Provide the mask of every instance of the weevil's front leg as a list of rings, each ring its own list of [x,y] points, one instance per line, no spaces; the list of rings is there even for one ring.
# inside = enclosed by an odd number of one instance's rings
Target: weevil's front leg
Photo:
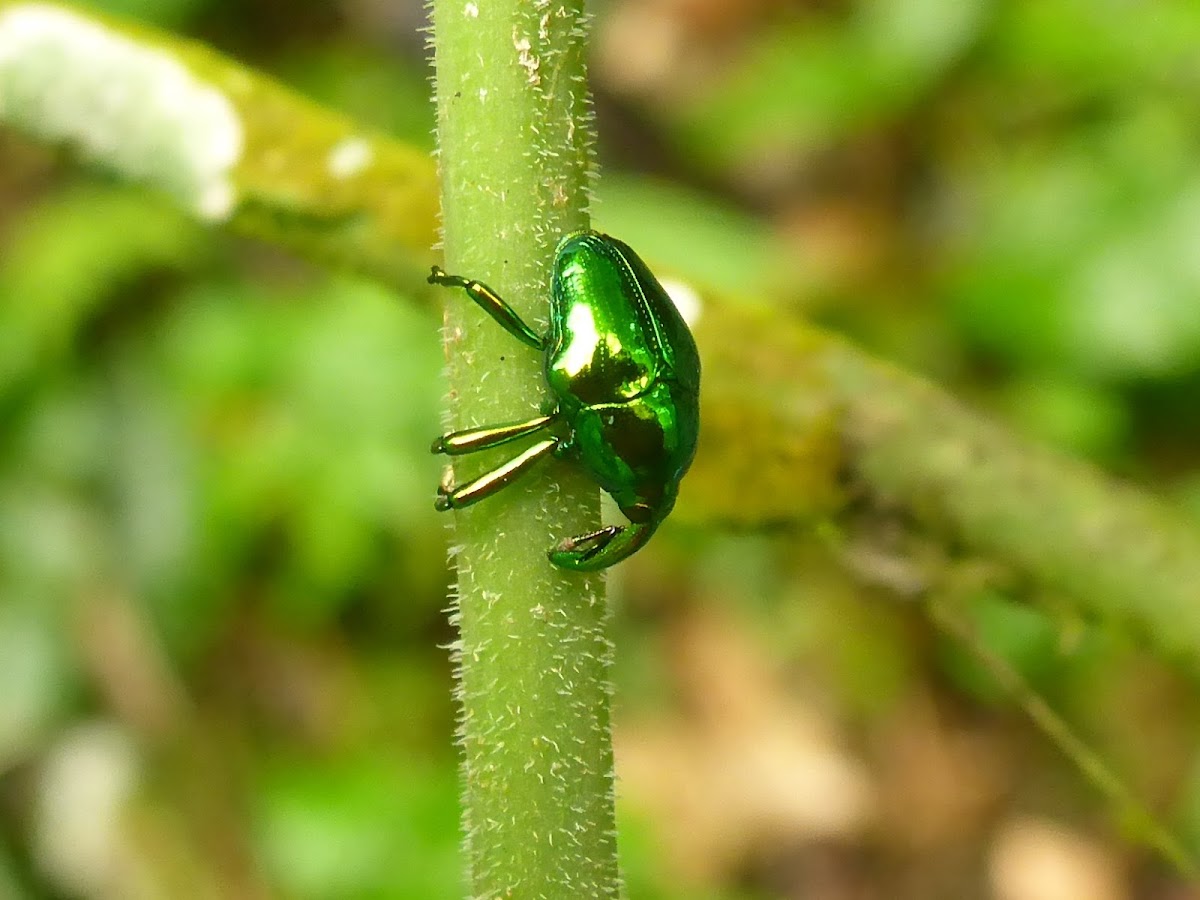
[[[551,454],[559,442],[559,438],[548,438],[534,444],[513,459],[467,483],[447,489],[439,486],[439,494],[434,506],[441,511],[464,508],[495,493],[521,476],[543,458]]]
[[[435,439],[431,447],[431,452],[455,456],[499,446],[532,434],[548,426],[555,419],[557,412],[527,420],[502,425],[469,429],[450,433]]]
[[[618,563],[634,553],[646,543],[657,527],[657,520],[623,526],[609,526],[594,532],[564,539],[548,553],[549,560],[559,567],[575,571],[596,571]]]
[[[539,351],[545,349],[545,340],[528,326],[516,313],[494,290],[482,282],[445,273],[439,266],[433,266],[427,279],[428,283],[451,287],[462,287],[470,298],[507,331],[522,342]]]

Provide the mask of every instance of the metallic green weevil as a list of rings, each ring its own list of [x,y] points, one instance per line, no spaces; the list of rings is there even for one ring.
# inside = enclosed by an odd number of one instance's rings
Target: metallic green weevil
[[[459,431],[436,439],[432,451],[458,456],[539,434],[543,436],[504,464],[465,484],[439,488],[438,510],[463,508],[499,491],[548,455],[576,463],[612,497],[630,524],[609,526],[591,533],[565,538],[547,554],[554,565],[577,571],[599,570],[621,561],[643,546],[674,506],[680,481],[693,459],[698,436],[700,363],[694,339],[671,299],[647,267],[627,244],[606,235],[588,231],[569,234],[558,243],[553,263],[548,334],[539,337],[488,285],[433,268],[428,282],[461,289],[511,335],[544,355],[544,374],[555,405],[545,414],[525,421]]]

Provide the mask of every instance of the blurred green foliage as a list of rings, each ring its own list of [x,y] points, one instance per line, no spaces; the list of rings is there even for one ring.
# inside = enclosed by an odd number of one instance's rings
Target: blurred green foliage
[[[231,856],[249,860],[239,894],[195,888],[195,896],[451,898],[461,893],[449,668],[445,534],[430,502],[439,467],[427,452],[442,396],[437,322],[405,297],[202,230],[157,199],[85,174],[9,134],[0,140],[0,896],[105,896],[117,874],[92,875],[90,892],[62,874],[72,848],[39,849],[38,797],[49,790],[46,760],[82,722],[112,719],[135,738],[148,806],[177,811],[154,841],[142,835],[123,851],[147,860],[149,896],[183,896],[161,887],[197,867],[219,886]],[[596,83],[602,166],[596,221],[631,241],[666,272],[706,288],[805,312],[922,371],[1031,434],[1124,471],[1200,510],[1196,487],[1200,351],[1200,132],[1195,127],[1200,7],[1190,0],[844,0],[830,3],[610,2],[598,7]],[[698,535],[666,529],[660,545],[617,575],[618,695],[626,712],[687,717],[673,656],[681,610],[728,605],[750,618],[763,662],[823,699],[829,719],[851,721],[865,759],[886,770],[891,736],[946,693],[1006,731],[984,735],[1000,756],[1031,739],[983,666],[939,637],[882,582],[866,582],[808,537]],[[1051,616],[1014,605],[1019,587],[969,593],[968,615],[987,643],[1121,763],[1134,788],[1200,835],[1195,686],[1119,641],[1088,632],[1072,643]],[[239,49],[313,96],[424,147],[432,144],[419,5],[226,3],[212,0],[111,0],[93,5]],[[642,797],[623,793],[621,819],[632,898],[782,896],[814,885],[812,867],[779,865],[773,879],[732,864],[723,884],[676,883],[660,846],[687,823],[652,821]],[[1070,766],[1044,752],[1036,778],[1007,782],[1011,802],[1104,820]],[[940,851],[920,858],[928,877],[911,896],[961,896],[982,891]],[[619,82],[604,60],[615,42],[623,54],[666,54],[653,79]],[[235,797],[218,815],[170,774],[194,765]],[[622,16],[663,18],[681,54],[652,29],[643,48],[616,37]],[[862,852],[887,886],[886,822]],[[971,821],[955,839],[984,841],[991,822]],[[115,824],[99,819],[89,835],[119,844]],[[935,563],[955,572],[953,549]]]
[[[249,614],[270,631],[319,635],[345,629],[371,644],[390,634],[440,663],[426,677],[386,682],[405,718],[445,720],[449,706],[440,611],[445,593],[444,547],[427,494],[439,471],[426,446],[437,425],[439,350],[434,322],[370,283],[305,271],[256,251],[237,250],[152,200],[125,188],[65,185],[27,207],[11,229],[0,277],[0,331],[8,346],[0,395],[5,421],[0,479],[0,677],[6,689],[0,720],[0,766],[11,767],[92,704],[91,636],[78,633],[81,607],[110,592],[131,604],[159,648],[184,673],[205,669],[237,638],[238,622]],[[268,862],[308,859],[307,869],[284,863],[275,872],[296,896],[439,896],[454,896],[457,846],[454,774],[443,727],[434,728],[441,788],[382,759],[374,774],[357,757],[373,745],[347,747],[347,757],[305,774],[312,762],[279,763],[262,782],[263,840]],[[365,853],[353,866],[341,855],[326,863],[305,843],[315,840]],[[417,855],[400,879],[406,894],[379,887],[394,872],[397,848]],[[429,753],[430,726],[422,726],[396,745]],[[435,853],[416,852],[404,829],[419,831]],[[365,830],[385,842],[372,851],[354,835]],[[330,893],[330,881],[347,884],[350,893]],[[308,834],[320,822],[331,834]]]

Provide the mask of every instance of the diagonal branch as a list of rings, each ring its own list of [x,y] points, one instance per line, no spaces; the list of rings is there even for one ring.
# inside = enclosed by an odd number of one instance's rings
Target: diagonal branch
[[[424,266],[435,236],[436,175],[427,153],[358,127],[351,119],[319,107],[283,86],[196,43],[150,29],[114,21],[58,3],[0,0],[0,122],[49,142],[65,144],[94,165],[165,192],[202,219],[264,239],[317,260],[358,270],[393,284],[409,284]]]

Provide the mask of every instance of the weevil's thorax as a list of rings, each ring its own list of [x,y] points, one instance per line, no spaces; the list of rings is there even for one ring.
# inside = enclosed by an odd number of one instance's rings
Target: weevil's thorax
[[[551,318],[545,365],[546,382],[558,400],[561,413],[574,432],[570,451],[622,506],[644,503],[662,517],[673,505],[676,486],[692,459],[697,436],[699,359],[692,336],[671,300],[645,265],[626,244],[603,235],[587,232],[567,236],[557,248],[552,279]]]

